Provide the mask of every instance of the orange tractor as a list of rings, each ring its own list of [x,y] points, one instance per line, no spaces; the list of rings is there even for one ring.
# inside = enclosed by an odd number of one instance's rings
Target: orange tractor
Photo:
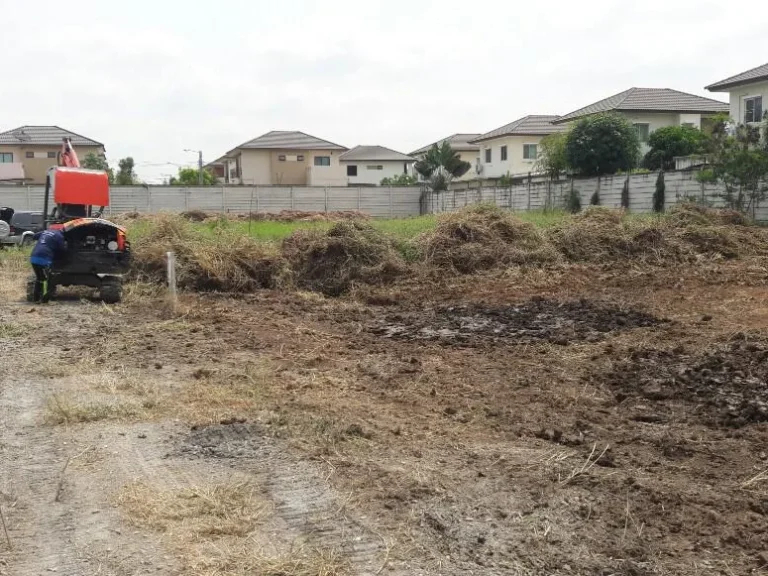
[[[66,252],[53,263],[49,290],[53,296],[57,286],[86,286],[98,289],[102,300],[108,303],[119,302],[122,296],[122,278],[130,270],[131,252],[124,228],[100,217],[105,207],[109,206],[109,181],[107,173],[103,171],[83,169],[68,137],[63,143],[58,166],[49,169],[46,180],[44,203],[44,227],[50,229],[60,229],[64,234],[67,246]],[[27,284],[27,299],[31,301],[34,295],[34,278]]]

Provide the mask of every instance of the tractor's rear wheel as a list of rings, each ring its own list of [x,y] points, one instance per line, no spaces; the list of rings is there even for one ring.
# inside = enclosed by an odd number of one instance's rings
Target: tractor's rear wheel
[[[118,279],[105,279],[102,283],[100,290],[100,297],[103,302],[109,304],[120,302],[122,297],[122,282]]]

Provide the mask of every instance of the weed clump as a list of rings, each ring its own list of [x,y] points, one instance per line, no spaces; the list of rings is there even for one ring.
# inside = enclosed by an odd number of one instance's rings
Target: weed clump
[[[558,261],[558,255],[540,231],[532,223],[527,223],[496,207],[480,205],[442,216],[433,232],[427,233],[420,238],[420,248],[424,262],[439,269],[455,270],[460,273],[469,274],[477,271],[512,265],[542,264]]]
[[[283,253],[291,268],[296,287],[319,292],[329,296],[338,296],[348,291],[354,283],[380,284],[391,280],[405,273],[405,264],[395,248],[395,244],[388,236],[362,221],[343,221],[337,223],[325,232],[298,230],[282,242]]]

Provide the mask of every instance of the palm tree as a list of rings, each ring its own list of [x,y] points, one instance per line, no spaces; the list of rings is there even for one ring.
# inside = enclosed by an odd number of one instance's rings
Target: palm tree
[[[459,153],[454,151],[448,142],[444,141],[441,145],[435,144],[425,155],[422,159],[415,164],[415,169],[425,180],[429,181],[437,170],[441,168],[450,175],[450,179],[459,178],[468,172],[471,167],[471,163],[461,160]],[[443,173],[438,180],[443,183],[445,179]]]

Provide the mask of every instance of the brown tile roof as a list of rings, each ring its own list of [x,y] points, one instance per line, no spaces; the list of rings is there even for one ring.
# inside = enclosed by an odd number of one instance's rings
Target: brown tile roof
[[[339,156],[339,161],[387,161],[414,162],[415,158],[381,146],[357,146]]]
[[[764,80],[768,80],[768,63],[749,70],[714,83],[706,87],[707,90],[715,92],[726,91],[730,88],[745,84],[756,82]]]
[[[104,146],[101,143],[57,126],[24,126],[0,133],[0,144],[9,145],[50,145],[52,146],[61,145],[63,137],[69,137],[75,147],[80,146]]]
[[[410,155],[413,156],[419,155],[425,153],[436,143],[439,147],[443,142],[448,141],[452,148],[457,151],[479,151],[479,146],[469,143],[473,140],[481,136],[481,134],[475,133],[457,133],[413,151]]]
[[[566,130],[566,126],[557,125],[553,125],[552,122],[560,117],[556,115],[528,115],[513,122],[482,135],[472,141],[474,143],[493,139],[505,136],[522,135],[546,135]]]
[[[315,137],[299,131],[272,131],[247,142],[237,147],[237,149],[274,149],[297,150],[347,150],[346,147]]]
[[[711,113],[728,112],[729,104],[716,100],[702,97],[670,89],[640,88],[632,88],[614,95],[562,116],[552,123],[559,124],[585,116],[602,112],[615,111],[629,111],[693,113]]]

